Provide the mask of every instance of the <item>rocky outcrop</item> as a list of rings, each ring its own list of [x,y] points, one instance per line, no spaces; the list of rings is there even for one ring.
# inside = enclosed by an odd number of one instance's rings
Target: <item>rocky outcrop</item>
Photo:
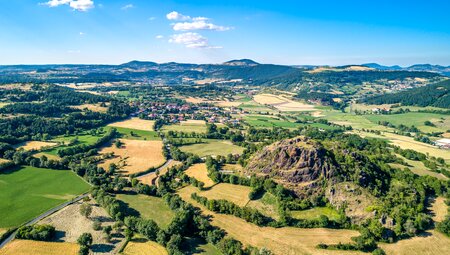
[[[255,155],[250,161],[246,169],[247,174],[253,174],[269,176],[286,187],[294,191],[298,196],[302,197],[311,195],[317,193],[322,185],[321,180],[331,180],[338,168],[333,162],[332,158],[328,156],[328,151],[315,141],[302,137],[298,137],[291,139],[285,140],[278,142],[266,147],[260,152]]]

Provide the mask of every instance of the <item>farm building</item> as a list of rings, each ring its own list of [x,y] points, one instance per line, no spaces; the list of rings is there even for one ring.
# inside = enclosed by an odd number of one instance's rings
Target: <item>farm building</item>
[[[440,147],[441,148],[450,149],[450,139],[442,139],[438,140],[435,142],[436,146]]]

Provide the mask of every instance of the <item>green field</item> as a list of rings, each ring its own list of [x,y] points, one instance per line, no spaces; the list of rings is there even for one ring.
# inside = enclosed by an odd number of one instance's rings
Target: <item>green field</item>
[[[209,243],[207,243],[199,239],[195,238],[189,238],[185,240],[185,241],[182,245],[183,253],[187,255],[220,255],[222,254],[216,247]]]
[[[413,125],[423,132],[444,132],[450,128],[450,116],[448,115],[430,113],[414,112],[411,112],[402,114],[380,115],[365,115],[364,117],[376,124],[379,121],[387,121],[397,126],[401,124],[408,126],[412,126]],[[435,126],[435,127],[423,125],[425,121],[431,121]]]
[[[291,128],[296,128],[300,126],[301,124],[279,119],[275,117],[259,115],[247,115],[249,116],[245,116],[244,121],[249,125],[253,127],[268,128],[276,127]]]
[[[331,220],[337,220],[339,216],[338,212],[332,208],[326,207],[315,207],[310,209],[297,211],[291,211],[291,214],[293,218],[300,219],[317,219],[320,215],[324,215],[328,217]]]
[[[52,139],[51,141],[57,142],[65,144],[69,144],[70,142],[76,138],[79,142],[73,145],[74,146],[83,144],[86,145],[91,145],[95,143],[99,139],[103,136],[101,135],[96,136],[94,135],[87,134],[83,134],[81,135],[62,136]],[[48,154],[57,156],[59,154],[57,153],[59,149],[73,147],[71,146],[61,145],[45,151],[46,154]]]
[[[139,130],[127,128],[117,127],[113,127],[107,126],[106,129],[107,130],[114,128],[121,134],[121,138],[125,139],[138,140],[159,140],[161,139],[157,132],[155,131],[151,131]]]
[[[159,226],[163,228],[167,227],[173,218],[174,214],[162,198],[154,197],[140,194],[136,195],[131,195],[119,194],[116,198],[126,203],[130,207],[138,212],[140,216],[146,219],[151,219],[155,221]]]
[[[263,196],[260,198],[256,200],[252,200],[245,206],[250,207],[251,207],[256,209],[265,215],[271,217],[275,219],[279,218],[277,201],[276,197],[272,194],[267,192],[265,192]]]
[[[5,228],[17,226],[62,203],[72,198],[89,190],[89,185],[74,173],[68,170],[54,170],[30,167],[26,166],[5,171],[0,173],[0,228]]]
[[[203,143],[181,146],[180,150],[198,155],[198,156],[202,157],[210,155],[220,155],[225,156],[229,154],[241,154],[245,148],[232,144],[231,142],[222,140],[208,139]]]

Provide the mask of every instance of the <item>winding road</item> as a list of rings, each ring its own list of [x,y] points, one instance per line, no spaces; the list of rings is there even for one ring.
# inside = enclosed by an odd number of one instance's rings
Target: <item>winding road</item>
[[[60,210],[69,205],[77,202],[81,200],[89,195],[88,193],[84,193],[84,194],[78,196],[71,200],[64,203],[45,212],[33,219],[24,224],[23,225],[23,226],[27,226],[32,225],[43,219],[48,216]],[[4,240],[0,243],[0,249],[2,248],[11,241],[14,240],[17,230],[12,233],[11,233],[9,237]]]
[[[153,172],[148,173],[137,177],[137,179],[145,177],[155,173],[157,171],[162,172],[162,170],[166,169],[173,161],[173,159],[168,159],[165,163]],[[158,181],[157,181],[159,177],[159,175],[155,180],[155,184],[153,184],[157,186]]]

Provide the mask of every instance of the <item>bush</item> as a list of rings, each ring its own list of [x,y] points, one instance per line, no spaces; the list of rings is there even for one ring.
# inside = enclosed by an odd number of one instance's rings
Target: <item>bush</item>
[[[54,237],[55,233],[55,229],[53,226],[49,225],[35,225],[31,226],[24,226],[18,229],[18,231],[16,235],[16,238],[21,239],[26,239],[42,241],[48,241],[52,239]]]
[[[102,226],[100,221],[99,220],[95,220],[93,223],[93,228],[95,231],[99,231],[102,230]]]

